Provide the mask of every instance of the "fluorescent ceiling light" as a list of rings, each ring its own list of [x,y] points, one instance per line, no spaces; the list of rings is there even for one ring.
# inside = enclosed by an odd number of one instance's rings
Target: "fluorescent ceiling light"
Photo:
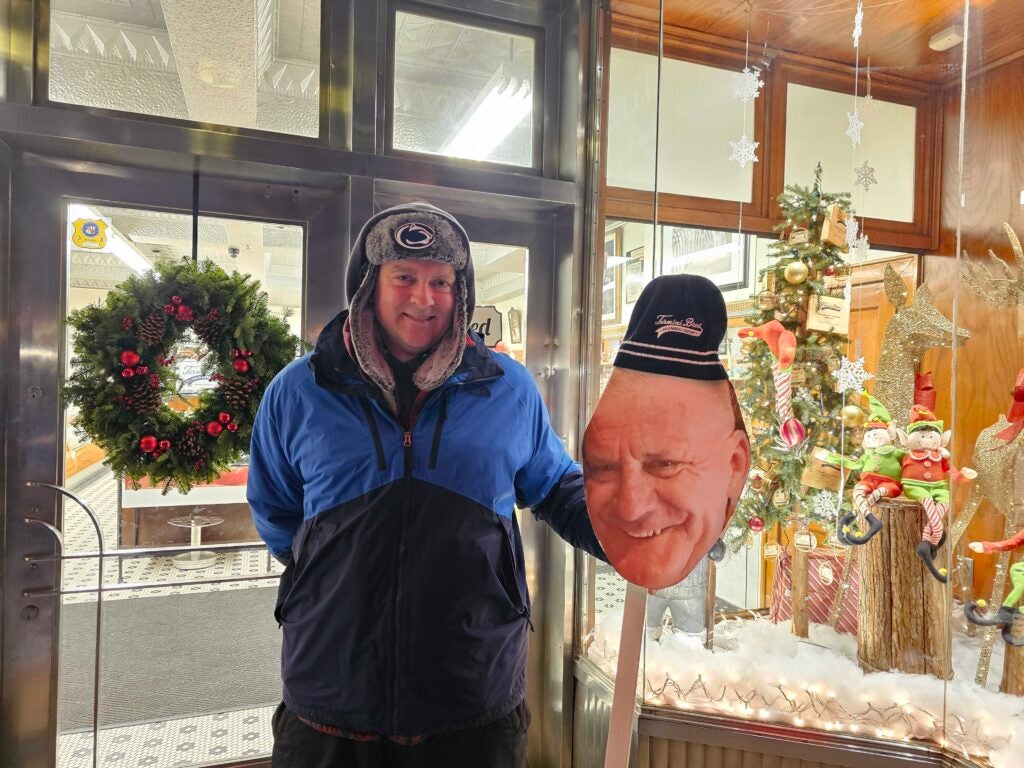
[[[110,226],[107,232],[107,245],[101,251],[112,253],[127,266],[140,275],[152,270],[153,265],[145,258],[117,232]],[[81,204],[70,204],[68,210],[69,224],[79,219],[92,219],[97,220],[103,217],[89,207]]]
[[[931,36],[929,43],[929,48],[940,52],[948,50],[962,43],[964,39],[963,28],[959,25],[954,24]]]
[[[483,91],[485,95],[453,139],[441,151],[450,156],[484,161],[531,110],[533,102],[532,89],[527,80],[504,76],[500,67]]]

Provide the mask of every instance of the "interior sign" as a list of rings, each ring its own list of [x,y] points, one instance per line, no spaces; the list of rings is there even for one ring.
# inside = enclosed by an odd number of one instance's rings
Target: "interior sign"
[[[493,348],[502,340],[502,316],[499,310],[493,306],[476,306],[470,328],[480,334],[483,338],[486,346]]]

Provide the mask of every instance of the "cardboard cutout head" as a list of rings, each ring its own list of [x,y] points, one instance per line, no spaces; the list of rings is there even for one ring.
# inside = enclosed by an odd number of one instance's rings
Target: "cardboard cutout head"
[[[750,447],[731,384],[717,354],[727,323],[722,295],[714,284],[701,277],[683,275],[658,277],[644,289],[635,308],[613,372],[583,439],[584,482],[589,513],[596,533],[612,565],[628,581],[655,590],[681,582],[707,554],[724,531],[744,485],[750,465]]]

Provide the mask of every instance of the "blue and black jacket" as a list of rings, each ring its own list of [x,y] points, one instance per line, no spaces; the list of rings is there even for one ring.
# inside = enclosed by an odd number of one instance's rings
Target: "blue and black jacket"
[[[343,312],[324,329],[313,352],[287,366],[268,387],[254,426],[247,493],[256,526],[272,553],[288,564],[280,583],[275,615],[283,630],[282,669],[285,705],[298,716],[320,724],[390,736],[418,736],[483,725],[507,714],[524,699],[530,602],[515,506],[528,507],[568,542],[604,559],[585,508],[581,471],[550,426],[546,407],[527,369],[504,355],[491,353],[475,335],[468,343],[458,369],[440,388],[421,396],[412,425],[400,425],[372,385],[364,380],[342,337],[348,312]]]

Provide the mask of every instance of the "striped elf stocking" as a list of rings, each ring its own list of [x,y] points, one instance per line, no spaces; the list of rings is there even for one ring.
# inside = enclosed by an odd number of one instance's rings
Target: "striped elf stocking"
[[[780,417],[780,436],[787,446],[791,448],[795,447],[806,439],[806,427],[795,417],[792,406],[792,366],[795,358],[796,344],[795,335],[775,319],[759,326],[741,329],[739,333],[740,338],[758,338],[767,343],[773,357],[772,370],[776,393],[776,407]]]
[[[930,498],[923,498],[921,502],[927,517],[927,521],[922,533],[922,540],[927,542],[933,546],[937,546],[941,540],[944,530],[944,525],[943,520],[947,510],[947,505]]]

